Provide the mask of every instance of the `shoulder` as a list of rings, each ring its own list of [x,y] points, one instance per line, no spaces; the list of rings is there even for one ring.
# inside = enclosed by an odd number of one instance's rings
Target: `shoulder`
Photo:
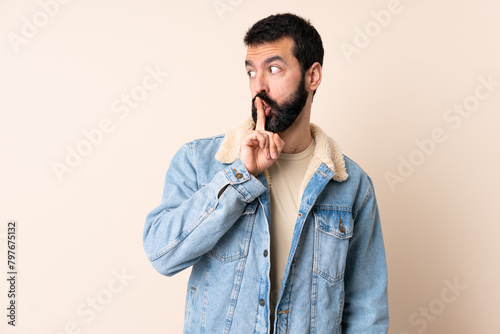
[[[368,174],[360,165],[350,158],[344,154],[344,160],[346,165],[346,169],[349,176],[345,183],[345,189],[349,189],[350,192],[354,195],[353,200],[353,205],[352,209],[355,217],[359,210],[363,208],[368,201],[375,196],[375,192],[372,180]]]
[[[209,148],[214,147],[214,146],[218,148],[222,142],[225,136],[224,134],[218,134],[220,135],[209,136],[211,137],[198,138],[193,140],[186,143],[185,146],[187,146],[194,150],[206,149]]]
[[[371,181],[370,177],[366,171],[355,161],[348,156],[344,154],[342,156],[344,159],[346,170],[349,176],[347,180],[351,182],[366,182],[370,183]]]
[[[224,134],[195,139],[185,143],[178,151],[175,155],[179,157],[178,161],[188,164],[199,173],[203,173],[220,169],[223,167],[220,162],[216,159],[216,155],[226,136]]]
[[[363,180],[367,181],[371,179],[370,178],[369,176],[361,166],[349,157],[348,156],[344,154],[343,156],[346,167],[347,172],[349,176],[348,179],[358,180]]]
[[[223,140],[226,134],[219,134],[217,135],[194,139],[188,143],[206,143]]]

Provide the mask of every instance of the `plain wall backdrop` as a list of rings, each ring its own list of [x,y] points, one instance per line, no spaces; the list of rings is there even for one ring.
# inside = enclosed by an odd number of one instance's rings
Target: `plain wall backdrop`
[[[1,332],[30,334],[91,333],[182,333],[187,270],[169,279],[157,273],[149,263],[142,247],[142,233],[146,214],[160,203],[164,178],[173,154],[188,140],[224,133],[250,115],[251,97],[244,65],[246,51],[242,39],[247,29],[259,19],[278,12],[292,12],[309,19],[322,36],[325,52],[323,79],[313,102],[312,120],[340,144],[345,154],[360,164],[374,181],[381,216],[388,262],[391,334],[435,333],[439,334],[500,333],[499,302],[500,298],[499,187],[500,152],[498,131],[500,99],[500,0],[384,0],[368,1],[202,0],[190,1],[4,0],[0,2],[0,257],[1,277],[7,277],[7,222],[17,220],[17,327],[7,325],[8,281],[0,279]]]

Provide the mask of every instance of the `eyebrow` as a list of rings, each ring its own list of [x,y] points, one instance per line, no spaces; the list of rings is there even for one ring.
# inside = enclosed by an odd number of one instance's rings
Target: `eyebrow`
[[[274,55],[266,59],[264,62],[265,65],[277,60],[283,63],[286,63],[283,57],[282,57],[278,55]],[[245,60],[245,66],[250,66],[254,67],[253,62],[249,60]]]

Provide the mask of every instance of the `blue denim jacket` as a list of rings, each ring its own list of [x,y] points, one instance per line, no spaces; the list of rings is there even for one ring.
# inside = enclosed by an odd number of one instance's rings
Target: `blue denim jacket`
[[[318,127],[311,123],[311,132],[317,144],[301,190],[302,195],[294,230],[291,248],[275,313],[275,322],[271,325],[269,304],[270,290],[270,201],[269,188],[272,184],[267,171],[254,178],[239,159],[240,139],[255,126],[251,118],[225,135],[195,140],[184,145],[174,156],[167,172],[161,204],[147,215],[143,236],[144,249],[154,268],[163,275],[170,276],[192,266],[187,288],[184,333],[236,333],[270,333],[273,325],[275,334],[330,333],[388,333],[387,269],[380,220],[373,185],[366,173],[354,162],[342,154],[338,145]]]

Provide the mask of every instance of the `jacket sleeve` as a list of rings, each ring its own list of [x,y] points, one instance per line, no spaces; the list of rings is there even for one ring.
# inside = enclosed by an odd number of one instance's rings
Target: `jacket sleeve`
[[[163,275],[171,276],[194,264],[201,256],[213,248],[217,242],[234,223],[239,217],[247,204],[251,202],[266,190],[263,184],[247,171],[240,158],[217,173],[209,183],[199,189],[197,181],[193,146],[188,142],[174,156],[166,175],[163,194],[161,204],[155,208],[147,215],[143,232],[143,245],[148,258],[156,270]]]
[[[363,333],[376,334],[387,333],[389,324],[387,284],[387,268],[380,219],[372,181],[367,176],[369,184],[358,211],[355,216],[353,235],[350,241],[347,256],[344,281],[345,285],[345,299],[342,323],[342,333],[347,334],[359,334]]]

